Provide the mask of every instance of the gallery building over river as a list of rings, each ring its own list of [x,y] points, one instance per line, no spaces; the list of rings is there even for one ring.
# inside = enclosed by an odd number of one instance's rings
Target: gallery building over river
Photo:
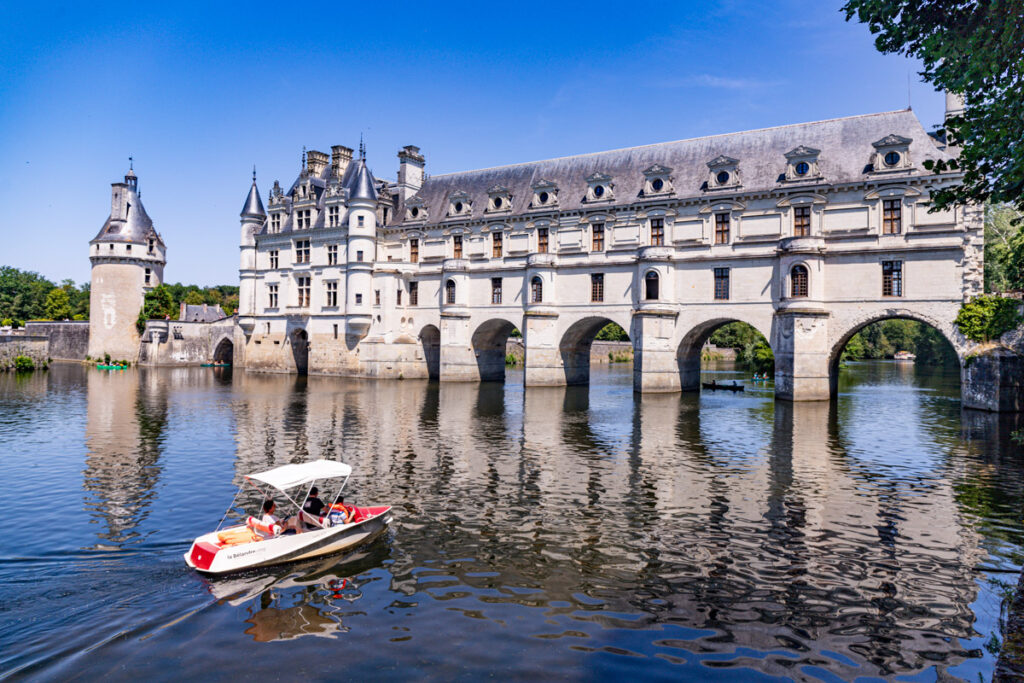
[[[390,378],[434,377],[444,381],[495,380],[504,376],[506,341],[515,329],[523,335],[527,386],[583,383],[588,380],[590,347],[596,333],[610,321],[626,329],[634,346],[634,387],[642,393],[698,388],[701,347],[715,329],[731,321],[747,322],[766,336],[776,355],[776,395],[793,400],[827,399],[835,387],[839,355],[848,338],[868,323],[895,316],[917,319],[939,328],[962,354],[965,342],[951,324],[963,300],[982,291],[982,211],[974,206],[930,213],[932,190],[958,180],[958,174],[936,175],[923,167],[927,160],[949,160],[954,151],[926,131],[911,110],[901,110],[434,176],[425,173],[426,158],[415,145],[399,150],[397,179],[383,182],[346,146],[304,153],[298,175],[286,188],[275,181],[265,206],[254,179],[241,213],[240,305],[233,340],[235,365],[247,370]]]

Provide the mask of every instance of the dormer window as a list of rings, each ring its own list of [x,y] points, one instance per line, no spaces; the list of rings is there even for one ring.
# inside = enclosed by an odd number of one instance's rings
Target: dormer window
[[[707,185],[708,190],[728,189],[740,187],[741,183],[738,166],[739,160],[724,155],[720,155],[707,163],[710,175]]]
[[[588,184],[588,189],[585,201],[589,202],[610,201],[614,198],[612,177],[596,171],[585,179]]]
[[[449,202],[449,210],[448,214],[450,217],[467,216],[471,214],[472,204],[470,197],[465,191],[457,190],[450,195]]]
[[[421,199],[417,197],[412,197],[406,204],[406,221],[422,221],[427,219],[427,210]]]
[[[674,192],[670,175],[672,169],[656,164],[649,167],[643,171],[645,178],[642,193],[643,196],[655,196],[668,195]]]
[[[790,181],[803,181],[820,177],[818,162],[818,157],[820,150],[801,145],[784,154],[787,161],[785,180]]]
[[[880,173],[912,170],[912,166],[908,148],[913,139],[891,134],[873,143],[875,150],[872,167],[874,173]]]
[[[271,215],[270,233],[279,233],[281,229],[281,213],[275,213]]]
[[[486,210],[489,212],[498,212],[511,210],[512,202],[512,196],[509,188],[501,185],[494,185],[488,191],[488,205]]]
[[[545,180],[540,180],[532,185],[533,195],[533,200],[531,203],[531,208],[543,208],[557,206],[558,202],[558,188],[553,182]]]

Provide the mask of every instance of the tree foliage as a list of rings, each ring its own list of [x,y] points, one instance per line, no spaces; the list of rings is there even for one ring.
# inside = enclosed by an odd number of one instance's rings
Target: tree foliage
[[[965,337],[977,342],[985,342],[997,339],[1004,333],[1013,329],[1023,321],[1019,311],[1021,302],[1015,299],[984,295],[976,298],[962,306],[954,322]]]
[[[891,358],[899,351],[905,351],[915,354],[917,364],[932,365],[956,365],[958,361],[955,350],[942,333],[929,325],[917,321],[905,319],[889,319],[870,324],[851,337],[844,348],[841,356],[843,360],[867,360]]]
[[[46,317],[51,320],[61,320],[70,319],[72,315],[70,302],[70,298],[67,291],[59,287],[55,287],[48,293],[45,303]]]
[[[615,323],[609,323],[599,331],[595,337],[595,340],[621,342],[630,341],[629,336],[623,328]]]
[[[984,240],[984,284],[986,292],[999,292],[1016,289],[1024,289],[1024,225],[1018,226],[1022,214],[1006,204],[988,204],[985,211]]]
[[[772,373],[774,369],[774,356],[770,346],[762,334],[749,324],[737,321],[724,325],[714,332],[709,339],[710,343],[721,348],[731,348],[735,350],[737,362],[740,366],[758,373]]]
[[[179,311],[169,288],[165,285],[160,285],[147,292],[144,297],[144,301],[136,323],[139,334],[144,331],[146,321],[154,319],[177,318]]]
[[[965,103],[964,113],[947,119],[945,134],[961,148],[959,158],[952,162],[925,163],[926,168],[939,172],[951,170],[963,172],[963,184],[934,191],[932,197],[934,207],[939,210],[958,203],[1009,202],[1024,211],[1024,127],[1024,5],[1018,0],[848,0],[842,9],[848,21],[854,17],[866,24],[874,35],[876,48],[883,53],[897,53],[919,58],[923,63],[922,78],[939,89],[962,95]]]

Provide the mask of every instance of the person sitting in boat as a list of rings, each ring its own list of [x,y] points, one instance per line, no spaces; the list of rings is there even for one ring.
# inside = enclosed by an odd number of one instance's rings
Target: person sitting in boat
[[[275,526],[284,531],[292,530],[297,533],[302,533],[302,525],[297,516],[294,516],[285,520],[280,520],[273,514],[276,509],[276,502],[272,499],[266,499],[262,505],[263,515],[261,522],[261,526],[272,532],[268,535],[263,529],[257,528],[257,532],[261,534],[265,539],[277,534],[273,533]]]
[[[309,495],[303,504],[302,508],[304,515],[304,521],[307,529],[320,528],[312,522],[319,520],[325,507],[324,503],[318,496],[319,492],[318,487],[314,486],[310,489]]]

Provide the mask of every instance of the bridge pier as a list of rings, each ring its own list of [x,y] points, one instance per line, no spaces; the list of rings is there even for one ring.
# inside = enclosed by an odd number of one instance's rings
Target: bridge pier
[[[534,309],[524,312],[524,329],[522,330],[524,343],[524,386],[561,386],[567,384],[564,364],[559,347],[560,341],[557,313]]]
[[[677,392],[681,390],[679,365],[676,346],[672,343],[676,314],[672,309],[640,309],[634,312],[631,336],[634,350],[633,379],[634,391],[640,393],[666,393]]]
[[[822,310],[789,310],[777,312],[773,324],[771,345],[775,356],[775,398],[790,401],[826,401],[830,399],[830,387],[829,368],[830,350],[828,330],[828,313]]]
[[[470,314],[459,311],[447,311],[442,313],[440,323],[439,382],[475,382],[481,380],[478,366],[471,341],[469,328]]]

